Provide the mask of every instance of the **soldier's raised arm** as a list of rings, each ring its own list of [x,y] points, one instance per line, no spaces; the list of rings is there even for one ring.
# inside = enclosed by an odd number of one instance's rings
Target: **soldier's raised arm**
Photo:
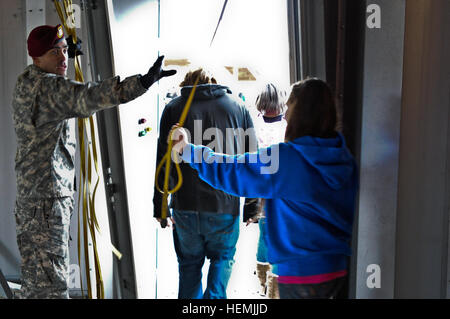
[[[118,76],[99,82],[80,83],[66,78],[68,56],[73,57],[80,54],[80,46],[68,46],[61,25],[55,27],[47,26],[38,27],[31,32],[27,42],[29,54],[33,60],[33,64],[27,67],[24,73],[20,75],[16,86],[15,97],[16,105],[27,105],[25,109],[17,110],[21,113],[31,112],[33,123],[37,127],[53,122],[75,117],[87,117],[100,110],[116,106],[130,101],[145,93],[152,84],[162,78],[176,74],[175,70],[162,70],[162,63],[164,56],[160,56],[145,75],[136,75],[129,77],[122,81]]]
[[[35,122],[37,126],[53,121],[76,117],[87,117],[98,111],[131,101],[145,93],[150,86],[161,78],[175,74],[174,70],[168,71],[162,70],[162,63],[164,56],[160,56],[145,75],[135,75],[127,78],[121,81],[119,76],[114,77],[100,82],[89,82],[84,84],[70,80],[64,77],[47,74],[42,80],[37,93],[34,113],[36,117]]]

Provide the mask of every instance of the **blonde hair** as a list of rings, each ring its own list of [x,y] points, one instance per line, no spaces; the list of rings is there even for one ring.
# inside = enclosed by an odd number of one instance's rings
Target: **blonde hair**
[[[197,78],[199,78],[199,80],[198,84],[217,84],[217,82],[210,72],[202,68],[198,68],[198,69],[191,71],[188,72],[185,76],[184,80],[180,83],[180,87],[191,86],[193,86]]]

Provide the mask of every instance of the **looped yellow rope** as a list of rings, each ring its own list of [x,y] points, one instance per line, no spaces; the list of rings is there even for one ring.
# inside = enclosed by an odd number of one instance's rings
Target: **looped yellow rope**
[[[97,188],[99,184],[99,176],[97,148],[95,138],[95,128],[93,118],[89,117],[90,118],[78,119],[78,127],[80,143],[80,184],[78,200],[78,259],[81,270],[81,250],[80,209],[82,206],[84,252],[86,277],[88,289],[88,298],[92,299],[92,292],[90,272],[89,252],[88,243],[88,230],[91,236],[94,256],[94,264],[95,268],[97,299],[104,299],[104,288],[96,241],[95,230],[99,231],[99,226],[95,211],[95,199]],[[71,35],[74,43],[77,42],[76,28],[69,26],[75,26],[72,2],[71,0],[53,0],[56,10],[67,35]],[[81,67],[79,56],[74,57],[75,77],[75,81],[84,82],[84,78]],[[95,170],[97,174],[97,178],[91,197],[92,163],[91,156],[92,156]],[[113,251],[120,260],[121,254],[113,247]],[[81,196],[83,196],[83,204],[80,206]],[[64,9],[63,11],[60,1],[63,3]],[[81,286],[82,294],[84,288]],[[87,162],[86,159],[86,149],[87,151]]]
[[[161,218],[163,219],[167,218],[168,204],[167,200],[169,194],[173,194],[181,188],[183,181],[183,177],[178,162],[175,162],[176,172],[177,170],[178,181],[175,187],[171,190],[169,190],[169,180],[171,165],[171,157],[173,145],[172,135],[173,129],[169,133],[168,148],[166,153],[158,165],[156,170],[155,177],[155,186],[158,191],[163,194],[162,205]],[[183,126],[193,100],[197,85],[199,81],[199,77],[197,77],[192,90],[189,96],[179,120],[179,127]],[[164,181],[163,188],[162,190],[158,184],[158,178],[162,168],[165,163],[165,176]]]

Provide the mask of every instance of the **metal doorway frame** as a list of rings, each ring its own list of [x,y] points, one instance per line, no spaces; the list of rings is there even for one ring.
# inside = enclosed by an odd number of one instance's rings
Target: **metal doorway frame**
[[[111,243],[123,254],[121,259],[113,258],[113,283],[114,287],[113,298],[118,299],[136,299],[137,295],[131,232],[130,227],[126,185],[122,150],[120,141],[121,139],[117,108],[111,108],[97,113],[97,119],[98,131],[107,199],[107,204],[111,237]],[[112,46],[109,25],[108,0],[84,0],[82,2],[88,26],[89,38],[89,48],[92,77],[97,82],[114,76]]]

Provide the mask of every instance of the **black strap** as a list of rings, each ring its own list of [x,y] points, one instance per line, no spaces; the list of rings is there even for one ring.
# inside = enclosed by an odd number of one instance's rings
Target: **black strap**
[[[212,46],[213,41],[214,41],[216,34],[220,24],[226,7],[228,0],[225,0],[224,3],[221,14],[219,18],[219,20],[216,27],[214,34],[211,41],[210,46]]]
[[[2,287],[5,292],[8,299],[13,299],[14,297],[14,296],[9,286],[7,281],[2,272],[0,268],[0,283]]]

